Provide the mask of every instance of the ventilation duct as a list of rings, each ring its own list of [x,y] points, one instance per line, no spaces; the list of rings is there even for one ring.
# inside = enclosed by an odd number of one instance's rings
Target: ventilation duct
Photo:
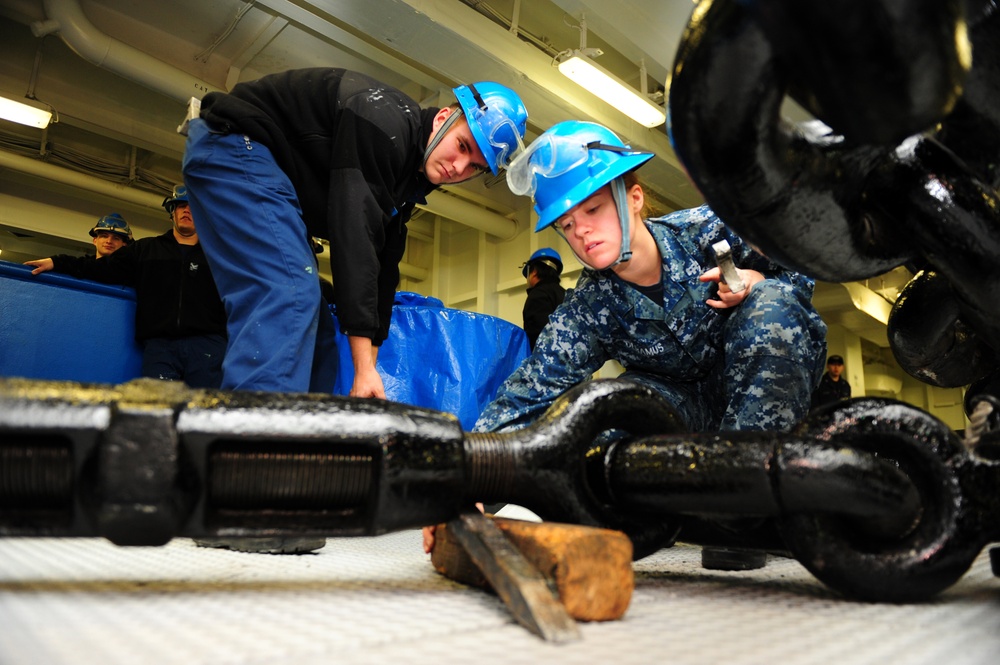
[[[48,20],[32,24],[32,30],[36,37],[58,32],[67,45],[80,56],[98,66],[184,103],[192,96],[199,97],[218,88],[185,73],[149,55],[110,37],[99,30],[88,20],[77,0],[44,0],[44,7]],[[456,197],[435,190],[428,197],[428,203],[417,206],[430,212],[505,240],[513,238],[518,232],[517,222]]]

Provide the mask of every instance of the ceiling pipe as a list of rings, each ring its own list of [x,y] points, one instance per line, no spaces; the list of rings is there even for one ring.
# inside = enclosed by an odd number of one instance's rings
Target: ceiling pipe
[[[43,4],[48,20],[34,23],[30,28],[37,38],[57,31],[66,44],[80,56],[99,67],[106,69],[185,104],[192,97],[200,97],[219,88],[204,81],[189,75],[139,50],[112,38],[98,30],[86,17],[77,0],[44,0]]]
[[[162,203],[164,196],[123,185],[118,184],[79,172],[64,168],[36,159],[0,151],[0,171],[8,170],[72,187],[151,210],[158,215],[163,215]],[[400,263],[399,268],[402,275],[418,281],[423,281],[429,278],[429,270],[406,263]]]
[[[454,196],[441,191],[434,191],[427,195],[427,204],[418,204],[417,207],[439,216],[444,217],[494,236],[502,240],[509,240],[516,236],[519,229],[516,221],[498,214]]]
[[[143,191],[129,186],[118,184],[79,172],[57,166],[40,160],[0,151],[0,168],[7,169],[28,175],[70,186],[145,208],[157,210],[162,214],[163,195]]]
[[[200,97],[216,88],[134,48],[110,37],[99,30],[87,19],[77,0],[44,0],[44,7],[48,20],[32,24],[32,32],[39,37],[56,31],[74,52],[96,65],[184,103],[191,97]],[[436,190],[427,196],[427,204],[418,204],[420,208],[504,240],[512,239],[519,231],[517,222],[459,198]]]

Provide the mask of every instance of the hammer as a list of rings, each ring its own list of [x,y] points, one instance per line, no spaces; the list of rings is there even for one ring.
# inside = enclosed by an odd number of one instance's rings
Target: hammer
[[[733,293],[739,293],[745,289],[745,285],[740,277],[733,260],[731,248],[727,240],[724,239],[712,245],[713,252],[715,253],[717,264],[720,269],[720,281],[728,285]]]

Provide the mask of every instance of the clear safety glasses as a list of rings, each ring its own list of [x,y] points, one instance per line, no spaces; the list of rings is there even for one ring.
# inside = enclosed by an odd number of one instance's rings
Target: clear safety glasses
[[[635,152],[630,148],[604,144],[597,141],[583,143],[571,137],[551,136],[543,135],[530,144],[527,148],[515,155],[507,169],[506,179],[511,192],[518,195],[533,196],[537,188],[537,176],[550,178],[554,178],[564,174],[587,161],[591,150],[605,150],[625,154],[629,154]]]
[[[523,150],[524,146],[519,129],[513,120],[508,117],[504,116],[502,120],[491,128],[488,138],[490,145],[497,149],[496,156],[496,164],[498,169],[507,169],[514,156]]]

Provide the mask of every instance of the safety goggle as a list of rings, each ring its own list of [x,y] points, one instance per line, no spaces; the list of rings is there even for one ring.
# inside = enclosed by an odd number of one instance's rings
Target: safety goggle
[[[498,170],[506,168],[510,160],[524,146],[521,137],[521,133],[513,120],[504,114],[490,108],[473,83],[467,86],[475,102],[475,107],[468,109],[468,122],[475,122],[485,136],[488,143],[492,148],[496,148],[495,161]],[[511,144],[509,137],[514,137],[516,145]],[[485,132],[488,127],[490,132]]]
[[[492,127],[487,138],[491,146],[498,150],[495,156],[497,169],[507,169],[514,156],[524,149],[520,133],[514,121],[507,117],[503,119]],[[514,138],[514,144],[509,140]]]
[[[626,154],[635,152],[630,148],[605,144],[598,141],[584,143],[570,137],[548,136],[542,135],[525,149],[516,154],[507,168],[506,176],[509,189],[516,195],[533,196],[537,188],[537,177],[555,178],[568,172],[587,161],[591,150],[605,150]]]
[[[123,221],[111,219],[103,219],[95,227],[98,232],[103,231],[116,231],[127,232],[127,224]]]

